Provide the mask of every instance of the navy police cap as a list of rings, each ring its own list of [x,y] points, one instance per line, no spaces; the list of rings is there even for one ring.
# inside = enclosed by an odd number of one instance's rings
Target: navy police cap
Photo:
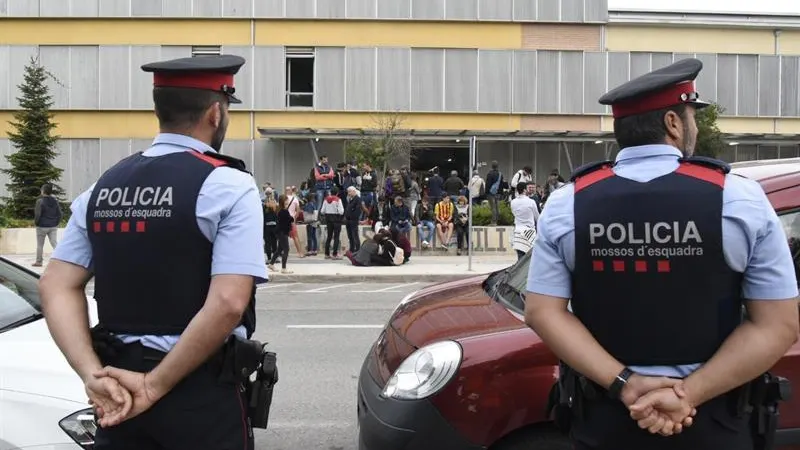
[[[710,104],[700,100],[694,82],[703,67],[702,61],[692,58],[688,58],[676,62],[668,66],[643,75],[617,87],[604,95],[599,99],[599,103],[605,105],[611,105],[614,119],[663,109],[682,104],[690,104],[699,109]]]
[[[217,56],[189,57],[146,64],[140,67],[143,71],[154,73],[154,87],[169,87],[203,89],[224,93],[228,96],[230,103],[242,103],[235,95],[234,76],[246,62],[244,58],[234,55],[219,55]]]

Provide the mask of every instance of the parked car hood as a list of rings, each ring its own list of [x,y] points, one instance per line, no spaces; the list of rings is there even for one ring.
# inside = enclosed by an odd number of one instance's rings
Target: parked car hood
[[[527,328],[522,317],[511,312],[505,307],[488,296],[481,285],[487,277],[483,276],[433,286],[422,290],[397,309],[390,320],[391,327],[410,344],[418,348],[432,342],[448,339],[456,340],[481,335],[518,329]]]
[[[0,389],[66,400],[88,407],[88,399],[79,376],[72,369],[52,339],[44,318],[0,334]],[[94,301],[89,299],[91,324],[96,323],[96,312]]]

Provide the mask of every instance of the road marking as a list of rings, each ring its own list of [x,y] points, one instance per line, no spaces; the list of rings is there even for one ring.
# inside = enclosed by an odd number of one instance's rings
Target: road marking
[[[343,287],[361,284],[362,283],[350,283],[346,284],[343,284],[327,286],[313,289],[304,291],[293,291],[296,293],[328,293],[325,290]]]
[[[287,329],[380,329],[384,328],[384,325],[287,325]]]
[[[409,287],[418,284],[418,282],[411,282],[413,283],[408,283],[375,290],[353,291],[355,293],[394,293],[398,293],[402,291],[396,291],[396,290],[405,287]]]
[[[284,287],[294,285],[299,283],[273,283],[275,284],[270,283],[272,284],[268,284],[265,286],[259,286],[258,285],[257,290],[264,290],[273,288],[278,287]]]

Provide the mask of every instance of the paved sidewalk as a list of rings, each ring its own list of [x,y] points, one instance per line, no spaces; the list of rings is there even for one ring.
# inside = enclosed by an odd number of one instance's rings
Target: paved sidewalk
[[[468,257],[451,255],[421,256],[414,254],[408,264],[397,267],[355,267],[346,259],[339,261],[324,260],[322,256],[302,258],[290,255],[287,267],[293,274],[270,273],[270,281],[278,283],[285,282],[377,282],[433,282],[455,280],[493,272],[506,268],[516,262],[516,258],[508,255],[474,255],[472,259],[472,271],[468,270]],[[3,255],[3,257],[38,273],[43,271],[44,267],[31,267],[36,255]],[[49,259],[49,255],[45,254],[45,266]],[[280,271],[280,262],[276,266]]]

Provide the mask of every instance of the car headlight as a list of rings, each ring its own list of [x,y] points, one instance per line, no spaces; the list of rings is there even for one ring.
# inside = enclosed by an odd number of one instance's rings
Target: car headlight
[[[95,420],[94,412],[92,408],[82,410],[78,411],[62,419],[59,423],[60,428],[67,434],[82,448],[87,450],[93,448],[94,442],[94,438],[97,428]]]
[[[462,360],[462,350],[460,345],[453,341],[442,341],[422,347],[410,355],[397,369],[388,381],[381,395],[385,398],[391,398],[407,400],[415,400],[427,398],[442,389],[456,373]]]

